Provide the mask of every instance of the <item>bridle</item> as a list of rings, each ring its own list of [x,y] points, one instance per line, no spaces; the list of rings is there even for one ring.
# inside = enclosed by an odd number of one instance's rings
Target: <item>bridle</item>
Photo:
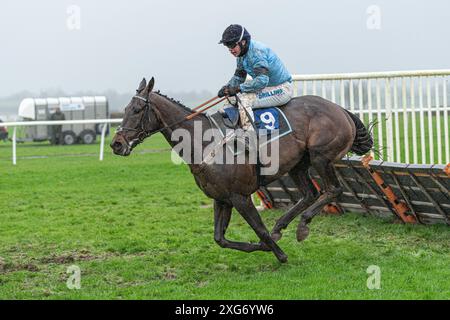
[[[155,130],[151,131],[146,130],[144,121],[147,119],[147,123],[150,121],[149,114],[151,106],[150,100],[137,95],[132,98],[136,98],[145,102],[144,108],[144,112],[139,122],[140,127],[136,129],[134,128],[119,126],[115,134],[121,135],[127,144],[130,149],[141,143],[148,137],[156,133],[161,132],[174,126],[182,123],[185,121],[190,120],[204,111],[214,106],[224,100],[225,100],[225,97],[220,99],[209,106],[204,106],[218,99],[218,97],[215,97],[209,100],[195,108],[191,109],[194,113],[187,116],[181,120],[171,124]],[[137,137],[129,142],[123,134],[123,133],[128,131],[138,132]]]
[[[145,129],[145,119],[147,119],[147,123],[149,121],[150,100],[137,95],[132,98],[136,98],[145,102],[143,115],[139,122],[140,126],[138,129],[134,128],[119,126],[116,133],[122,136],[130,149],[131,149],[138,144],[142,143],[147,137],[156,132],[150,132]],[[138,132],[137,137],[129,142],[125,137],[123,133],[128,131]]]

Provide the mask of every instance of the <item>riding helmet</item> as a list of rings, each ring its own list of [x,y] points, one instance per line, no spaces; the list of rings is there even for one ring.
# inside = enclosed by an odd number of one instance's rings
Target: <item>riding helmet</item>
[[[237,43],[243,40],[247,40],[247,44],[251,38],[251,37],[247,30],[242,26],[238,24],[233,24],[228,27],[225,30],[222,35],[222,39],[219,42],[219,44],[224,44],[225,46],[229,46]]]

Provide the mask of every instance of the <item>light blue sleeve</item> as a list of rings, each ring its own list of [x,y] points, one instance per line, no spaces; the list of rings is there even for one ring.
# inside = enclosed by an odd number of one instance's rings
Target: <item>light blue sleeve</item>
[[[268,60],[264,53],[260,50],[256,50],[253,59],[254,62],[252,66],[253,71],[255,75],[251,81],[241,84],[240,87],[241,92],[255,92],[261,90],[266,87],[269,82],[269,78],[268,74],[269,66]]]

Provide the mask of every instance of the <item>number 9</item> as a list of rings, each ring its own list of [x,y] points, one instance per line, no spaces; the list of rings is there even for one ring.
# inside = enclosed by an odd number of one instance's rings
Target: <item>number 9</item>
[[[266,113],[262,113],[260,117],[261,121],[265,124],[265,128],[267,129],[274,130],[275,128],[275,119],[272,113],[268,112],[264,112]]]

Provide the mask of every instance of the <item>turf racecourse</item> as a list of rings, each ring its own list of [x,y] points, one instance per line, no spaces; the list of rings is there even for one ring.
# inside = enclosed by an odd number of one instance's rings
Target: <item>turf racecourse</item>
[[[10,144],[0,143],[0,299],[414,299],[450,299],[450,229],[446,226],[407,226],[393,223],[389,220],[352,214],[341,216],[320,216],[313,221],[309,238],[303,243],[295,242],[295,222],[286,231],[279,244],[289,256],[289,263],[281,265],[271,253],[260,252],[248,254],[218,247],[213,240],[213,215],[210,200],[199,191],[186,165],[172,165],[166,143],[158,136],[141,145],[129,158],[113,156],[107,148],[104,162],[98,162],[98,145],[63,147],[51,147],[44,143],[18,145],[18,165],[12,167]],[[258,240],[250,228],[236,212],[227,233],[229,240]],[[67,268],[72,265],[80,266],[82,287],[78,290],[66,288]],[[369,290],[366,285],[369,275],[366,271],[370,265],[379,265],[381,272],[381,289]],[[270,228],[281,211],[266,211],[261,214]]]

